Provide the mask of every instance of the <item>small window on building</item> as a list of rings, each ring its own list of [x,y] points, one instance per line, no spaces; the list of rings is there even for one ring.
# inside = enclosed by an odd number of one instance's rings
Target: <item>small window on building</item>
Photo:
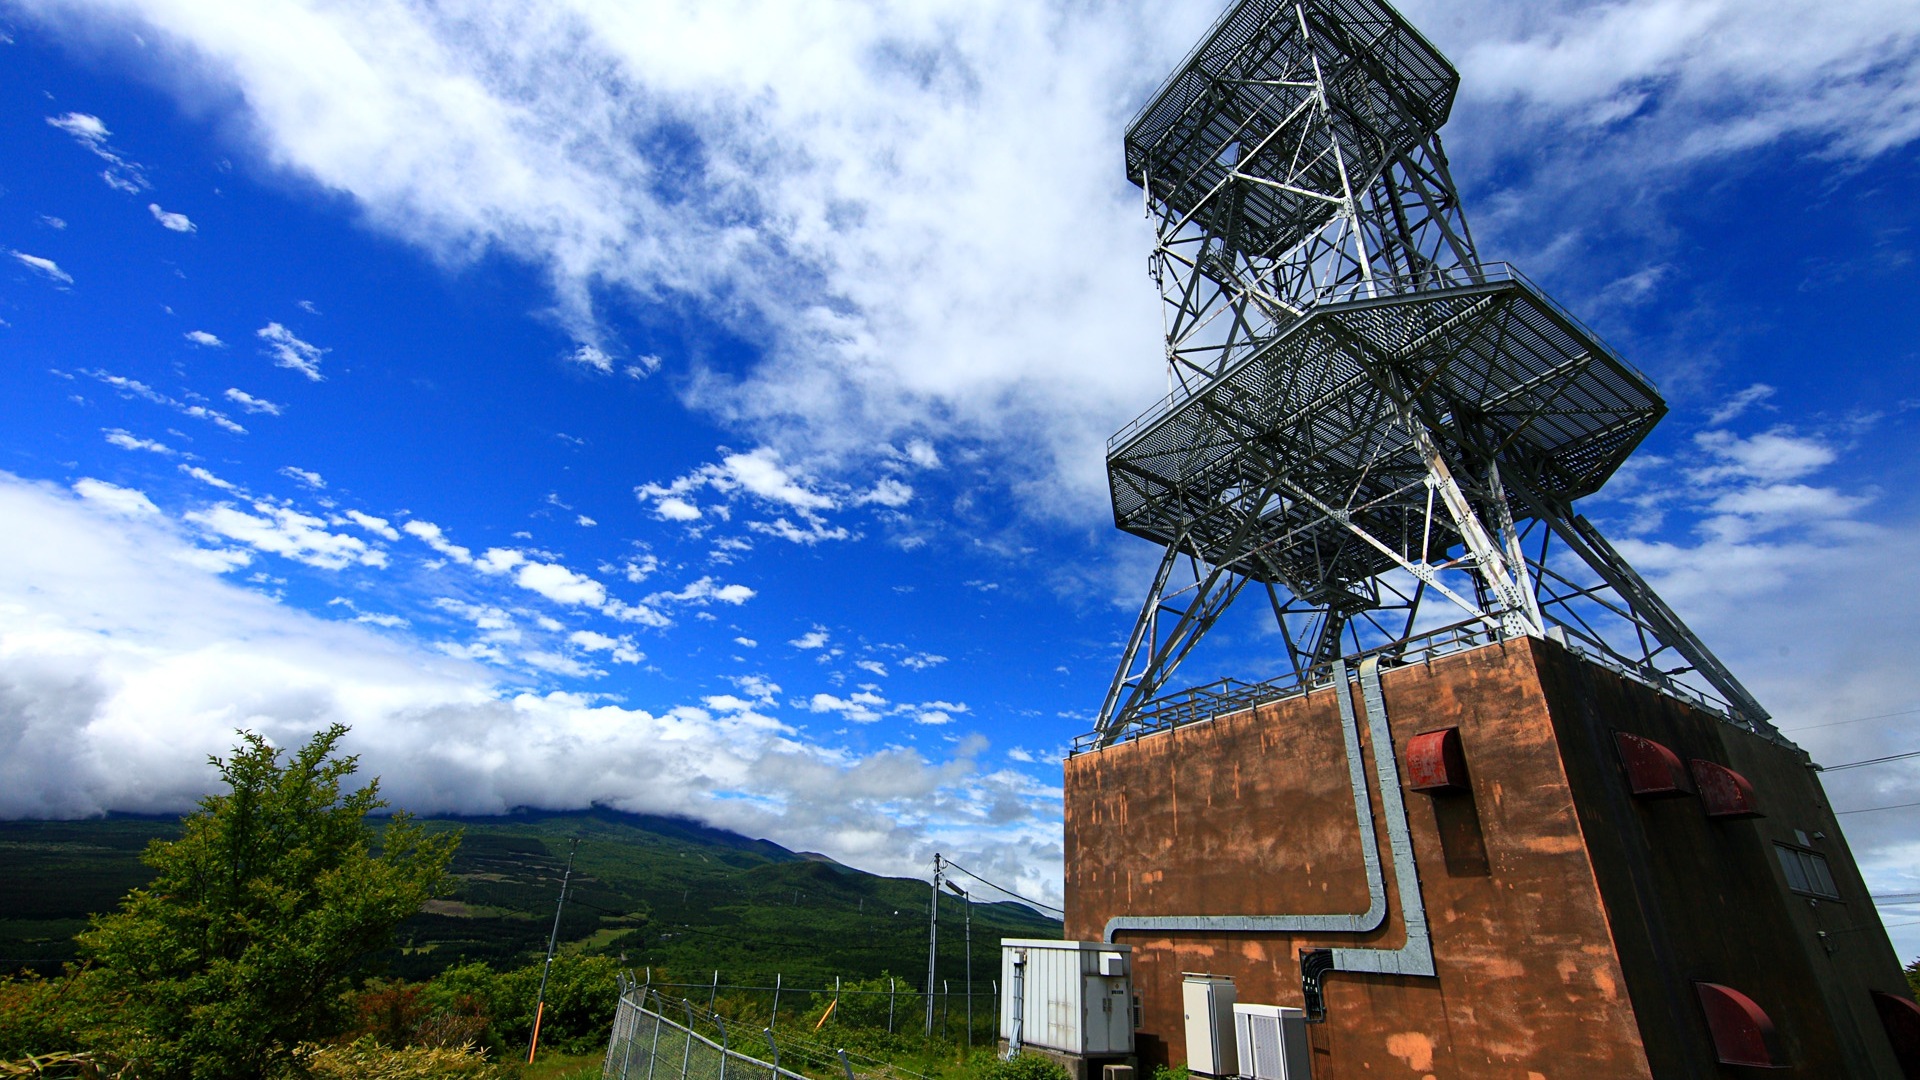
[[[1140,991],[1134,990],[1131,996],[1132,1027],[1137,1032],[1143,1028],[1143,1015],[1142,996]]]
[[[1835,900],[1840,898],[1825,857],[1818,853],[1776,842],[1775,848],[1789,887],[1792,891],[1806,895]]]

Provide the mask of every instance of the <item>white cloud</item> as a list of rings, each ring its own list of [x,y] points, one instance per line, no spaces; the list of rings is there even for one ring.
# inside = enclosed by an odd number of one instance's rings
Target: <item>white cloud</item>
[[[76,494],[107,511],[117,515],[133,517],[161,514],[158,508],[144,492],[91,478],[82,478],[72,485]]]
[[[917,671],[923,671],[947,661],[948,657],[921,652],[904,657],[898,661],[902,666]]]
[[[9,252],[15,260],[24,266],[61,285],[70,285],[74,282],[72,276],[60,268],[54,260],[11,249]]]
[[[328,350],[313,345],[299,338],[279,322],[270,322],[255,333],[266,345],[277,366],[293,370],[316,382],[324,378],[319,369],[322,358]]]
[[[188,341],[198,346],[213,348],[224,348],[226,344],[223,340],[211,333],[203,330],[193,330],[183,335]]]
[[[1729,397],[1712,411],[1706,422],[1711,426],[1722,425],[1740,417],[1755,406],[1763,406],[1776,392],[1775,387],[1762,383],[1754,383]]]
[[[302,469],[291,466],[286,466],[279,469],[280,474],[296,481],[313,490],[324,490],[327,486],[323,477],[315,471]]]
[[[811,630],[800,637],[789,642],[793,647],[803,650],[813,650],[825,647],[829,639],[829,633],[826,627],[815,625]]]
[[[199,466],[191,466],[182,464],[181,469],[191,477],[209,485],[222,490],[233,491],[238,490],[236,485],[222,478]]]
[[[197,231],[197,226],[184,214],[165,211],[156,203],[150,203],[148,207],[156,222],[166,229],[177,232],[190,233]]]
[[[398,541],[401,534],[386,519],[367,514],[358,510],[349,509],[345,512],[345,516],[363,529],[376,534],[389,541]]]
[[[778,688],[753,675],[705,708],[682,704],[618,705],[576,694],[514,690],[468,656],[505,664],[506,649],[490,642],[415,644],[404,627],[381,633],[353,621],[316,618],[227,581],[196,565],[204,556],[157,515],[120,516],[95,502],[0,474],[0,562],[13,570],[0,581],[0,779],[0,817],[78,818],[110,811],[180,813],[218,784],[206,757],[231,750],[234,728],[254,729],[283,747],[334,721],[353,727],[345,747],[397,806],[419,813],[501,814],[515,807],[582,808],[597,804],[633,812],[683,814],[881,873],[908,874],[938,847],[982,873],[1021,871],[999,880],[1049,898],[1058,894],[1058,806],[1026,781],[978,769],[979,742],[957,745],[949,757],[930,759],[905,748],[861,755],[807,741],[770,715]],[[1026,809],[1018,821],[993,821],[986,809],[1011,797]]]
[[[467,565],[474,561],[470,549],[453,543],[447,539],[441,528],[436,524],[420,520],[411,520],[401,526],[402,530],[426,543],[433,550],[457,563]]]
[[[176,455],[176,451],[160,442],[135,436],[125,430],[117,429],[104,429],[104,436],[109,443],[124,449],[146,451],[169,456]]]
[[[713,601],[738,606],[758,595],[752,588],[739,584],[718,585],[712,577],[707,576],[690,583],[677,591],[670,592],[662,591],[649,595],[645,602],[650,604],[673,603],[690,603],[703,605]]]
[[[250,413],[260,413],[276,416],[282,415],[283,407],[276,403],[252,395],[236,388],[228,388],[224,393],[224,397],[234,402]]]
[[[632,379],[644,379],[657,372],[664,363],[659,355],[647,354],[635,358],[633,362],[623,367],[623,374]]]
[[[387,565],[386,553],[351,535],[327,532],[325,520],[284,507],[261,502],[253,504],[253,515],[227,503],[186,513],[183,519],[209,531],[266,552],[322,569],[339,570],[355,564],[378,568]]]
[[[815,693],[807,703],[808,710],[815,713],[836,713],[851,722],[866,724],[875,723],[883,717],[888,702],[878,695],[864,691],[859,691],[845,699],[828,693]]]
[[[879,661],[868,659],[854,661],[855,667],[869,672],[877,676],[886,677],[889,673],[885,665]]]
[[[56,216],[46,215],[40,215],[39,220],[48,227],[58,231],[63,230],[67,228],[67,222],[63,219]]]
[[[557,564],[529,562],[519,567],[514,580],[520,587],[536,592],[554,602],[567,605],[603,606],[607,600],[606,588],[599,582]],[[489,551],[491,557],[495,551]]]
[[[595,519],[583,514],[577,516],[576,523],[582,527],[595,527],[598,523]]]
[[[235,434],[246,434],[245,428],[220,411],[201,405],[192,405],[169,396],[138,380],[97,369],[79,369],[84,373],[130,398],[137,398],[172,409],[190,417],[207,421]]]
[[[736,636],[733,641],[744,648],[757,648],[758,642],[754,639],[742,636]]]
[[[891,478],[883,478],[875,484],[871,490],[857,497],[855,501],[862,504],[876,504],[892,508],[900,508],[912,500],[913,488],[909,485]]]
[[[617,638],[591,631],[581,630],[570,634],[567,640],[574,645],[590,652],[608,652],[613,662],[623,664],[637,664],[645,658],[630,637],[624,635]]]
[[[90,114],[70,112],[61,116],[45,118],[48,124],[67,133],[97,156],[109,164],[101,176],[110,187],[133,195],[149,187],[142,166],[125,158],[109,146],[107,141],[111,133],[99,118]]]
[[[484,574],[495,575],[508,572],[527,561],[526,556],[518,550],[503,548],[489,548],[474,564],[475,568]]]
[[[703,515],[698,507],[682,498],[668,495],[657,498],[654,504],[654,514],[663,520],[678,521],[688,521],[700,519]]]
[[[613,359],[598,347],[590,344],[583,344],[567,357],[571,362],[594,370],[604,374],[612,374],[614,367]]]

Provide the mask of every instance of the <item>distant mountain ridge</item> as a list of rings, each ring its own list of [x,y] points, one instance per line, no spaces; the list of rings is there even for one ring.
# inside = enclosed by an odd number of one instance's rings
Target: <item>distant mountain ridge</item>
[[[624,957],[627,963],[709,976],[717,968],[728,982],[780,973],[790,982],[891,974],[924,982],[929,882],[872,875],[817,852],[800,852],[688,818],[593,807],[581,810],[519,809],[504,815],[419,818],[429,830],[461,829],[465,836],[453,866],[454,893],[401,925],[398,947],[378,959],[391,975],[420,979],[455,963],[478,960],[505,967],[523,963],[544,951],[570,836],[582,838],[560,936],[566,948]],[[149,880],[139,856],[149,839],[177,836],[178,819],[115,815],[87,822],[0,822],[0,967],[53,970],[76,954],[71,941],[91,913],[111,909],[128,890]],[[973,903],[973,971],[980,979],[996,968],[999,937],[1058,937],[1061,924],[1017,902]],[[962,900],[942,895],[939,975],[964,978]]]

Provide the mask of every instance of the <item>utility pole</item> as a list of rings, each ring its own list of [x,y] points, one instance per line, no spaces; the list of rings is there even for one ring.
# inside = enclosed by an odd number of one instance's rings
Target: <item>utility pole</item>
[[[538,1039],[544,1008],[544,995],[557,943],[557,935],[566,899],[571,870],[580,840],[576,837],[570,839],[570,848],[547,950],[537,997],[536,1012],[529,1052],[528,1065],[533,1064],[537,1050]]]
[[[937,851],[934,856],[934,869],[930,905],[929,948],[926,990],[925,1032],[928,1039],[932,1036],[934,1021],[934,996],[937,949],[937,914],[943,865],[942,856]]]
[[[970,920],[970,893],[951,881],[947,883],[949,889],[963,898],[964,920],[966,979],[965,983],[966,1001],[966,1044],[970,1049],[973,1032],[972,1021],[971,943]]]

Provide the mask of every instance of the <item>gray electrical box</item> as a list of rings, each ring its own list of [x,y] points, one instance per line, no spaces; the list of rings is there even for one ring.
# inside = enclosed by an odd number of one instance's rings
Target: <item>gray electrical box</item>
[[[1217,1077],[1236,1075],[1239,1063],[1233,1016],[1236,992],[1232,977],[1203,973],[1183,973],[1183,998],[1188,1065],[1191,1072]]]

